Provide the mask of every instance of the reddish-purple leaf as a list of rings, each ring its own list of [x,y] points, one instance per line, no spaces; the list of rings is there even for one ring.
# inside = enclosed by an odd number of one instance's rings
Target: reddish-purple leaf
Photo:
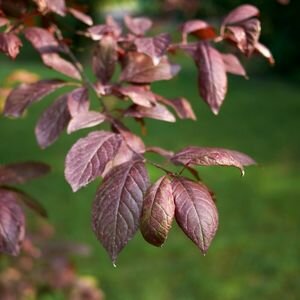
[[[89,108],[89,100],[88,89],[85,87],[81,87],[74,90],[68,94],[68,101],[67,99],[68,107],[69,111],[72,117],[74,117],[78,114],[80,114],[88,112]]]
[[[71,63],[68,61],[64,59],[56,53],[51,53],[47,54],[43,54],[42,57],[43,63],[50,68],[51,68],[65,75],[75,79],[80,80],[81,76],[79,72],[75,66]]]
[[[152,26],[152,22],[149,18],[143,17],[136,18],[132,18],[129,16],[125,16],[124,20],[127,27],[131,32],[139,36],[141,36],[145,34]]]
[[[65,0],[45,0],[47,8],[51,11],[59,15],[64,16],[65,16],[66,8]]]
[[[244,48],[245,50],[247,47],[247,39],[245,30],[241,27],[237,26],[229,26],[225,28],[227,29],[226,30],[224,34],[224,37],[229,40],[236,44],[237,48],[241,51],[244,52]]]
[[[28,106],[35,102],[39,101],[41,99],[57,89],[65,85],[65,82],[60,80],[42,80],[32,84],[23,84],[14,89],[9,95],[6,101],[5,105],[4,112],[6,116],[20,117]]]
[[[164,80],[168,80],[174,77],[178,73],[180,69],[180,65],[173,65],[168,61],[167,57],[163,57],[158,65],[154,65],[152,59],[147,55],[135,52],[128,53],[126,64],[125,62],[125,67],[122,72],[120,78],[121,81],[126,81],[134,83],[150,83],[155,81]]]
[[[0,18],[0,27],[4,26],[8,24],[9,24],[9,19],[6,18],[2,16]]]
[[[251,19],[244,22],[240,25],[244,30],[246,34],[246,46],[244,50],[243,48],[243,52],[248,56],[250,56],[253,52],[255,49],[259,39],[261,31],[261,25],[259,20],[257,19]]]
[[[145,151],[145,145],[140,137],[134,134],[120,122],[116,121],[113,124],[114,128],[121,134],[128,147],[133,151],[137,153],[144,153]]]
[[[91,17],[88,15],[76,9],[72,8],[68,8],[69,13],[73,15],[73,17],[74,17],[80,21],[86,24],[87,25],[91,26],[93,25],[93,21]]]
[[[86,111],[88,112],[83,112],[76,115],[72,118],[68,125],[67,129],[67,133],[69,134],[76,131],[81,129],[93,127],[102,123],[105,121],[106,117],[105,115],[95,111]]]
[[[42,217],[47,218],[47,212],[43,205],[40,203],[38,201],[19,189],[10,187],[2,187],[1,190],[6,191],[10,193],[13,193],[16,200],[17,200],[25,205],[33,211]]]
[[[242,153],[237,151],[219,148],[215,148],[201,147],[190,146],[176,153],[171,159],[174,163],[178,163],[186,165],[219,166],[233,166],[239,168],[244,175],[244,166],[252,165],[256,163],[252,158]]]
[[[225,66],[220,52],[215,49],[208,44],[200,42],[198,45],[195,55],[195,60],[198,67],[198,75],[199,91],[201,96],[204,100],[210,107],[214,114],[218,114],[218,113],[223,102],[227,91],[227,78]]]
[[[68,109],[67,100],[68,95],[65,94],[61,96],[44,111],[39,119],[35,128],[35,133],[38,143],[41,148],[46,148],[55,142],[59,136],[69,123],[71,116]]]
[[[104,84],[108,82],[112,78],[115,68],[118,57],[117,52],[117,45],[116,40],[112,37],[108,35],[108,36],[103,37],[95,49],[93,56],[92,63],[94,73],[100,81]]]
[[[26,29],[25,29],[24,33],[26,38],[30,41],[33,46],[40,54],[44,64],[49,67],[67,76],[77,79],[81,79],[81,75],[74,65],[70,62],[61,57],[57,52],[62,51],[63,49],[53,35],[48,31],[42,28],[36,27],[31,27]]]
[[[194,112],[190,103],[187,99],[183,98],[167,99],[162,97],[158,97],[158,101],[160,101],[165,104],[170,106],[173,108],[180,119],[189,119],[196,120],[196,117]]]
[[[38,178],[47,174],[50,170],[49,166],[43,163],[35,162],[26,162],[22,163],[16,163],[4,165],[0,165],[0,185],[15,184],[21,184],[36,178]]]
[[[103,182],[98,189],[93,206],[92,223],[95,234],[110,256],[114,264],[119,253],[133,237],[139,226],[144,194],[149,184],[148,175],[144,163],[139,160],[125,163],[114,168],[106,175]]]
[[[145,118],[145,117],[164,121],[169,122],[175,122],[176,120],[173,114],[163,105],[157,103],[153,106],[149,108],[140,106],[133,106],[128,109],[125,114],[125,116],[128,116],[138,118]]]
[[[5,54],[13,59],[15,59],[18,54],[19,54],[20,48],[22,45],[22,43],[18,36],[13,33],[0,33],[0,51],[4,52]]]
[[[114,158],[121,144],[122,139],[120,135],[103,131],[95,131],[85,137],[78,140],[71,148],[67,155],[65,165],[65,175],[66,179],[71,186],[74,192],[102,175],[103,172],[107,163]]]
[[[106,24],[111,27],[111,28],[113,31],[114,36],[118,38],[122,33],[122,28],[118,22],[110,15],[107,15],[106,18]]]
[[[200,183],[195,182],[182,177],[173,177],[172,183],[174,202],[175,200],[175,217],[178,224],[189,238],[196,244],[203,254],[206,254],[209,247],[214,237],[218,227],[218,212],[211,195],[207,187]]]
[[[136,44],[137,52],[146,54],[147,55],[152,59],[154,65],[158,65],[161,59],[166,53],[166,51],[171,42],[171,38],[169,34],[164,33],[154,37],[150,37],[138,38],[134,40],[134,41],[135,46]]]
[[[146,148],[146,152],[151,152],[161,155],[161,156],[166,158],[169,159],[174,156],[174,152],[172,151],[167,150],[162,148],[153,146],[154,147],[148,147]]]
[[[167,238],[168,233],[171,228],[174,217],[175,211],[175,205],[172,193],[172,189],[171,180],[167,176],[163,176],[147,190],[144,200],[141,221],[141,232],[146,241],[155,246],[162,246]]]
[[[115,30],[115,29],[113,26],[109,25],[96,25],[87,29],[87,34],[92,40],[97,41],[101,40],[103,37],[109,34],[114,34]]]
[[[217,35],[214,29],[211,25],[204,21],[200,20],[191,20],[184,23],[181,29],[182,33],[182,39],[184,43],[187,43],[187,37],[190,33],[200,38],[201,39],[211,39],[216,37]]]
[[[62,49],[55,37],[48,30],[38,27],[29,27],[24,30],[24,34],[26,38],[38,52],[42,55],[42,54],[53,53],[57,52],[62,51]]]
[[[25,217],[23,211],[18,203],[17,204],[16,194],[4,189],[0,189],[0,252],[11,255],[15,256],[19,254],[21,245],[24,239],[25,235]]]
[[[132,100],[132,102],[138,105],[146,107],[151,107],[156,101],[154,94],[150,91],[145,89],[145,87],[139,86],[128,86],[124,87],[118,88],[118,92],[120,92],[123,96],[127,96],[128,97]]]
[[[269,49],[264,45],[260,43],[256,43],[255,47],[255,51],[259,53],[267,59],[271,65],[274,65],[275,63],[274,57],[273,56]]]
[[[247,4],[239,6],[230,12],[225,18],[223,22],[223,26],[230,24],[233,24],[245,21],[246,20],[251,18],[256,17],[260,14],[259,10],[254,6],[252,5]]]
[[[231,54],[222,54],[223,61],[225,65],[226,71],[226,72],[231,73],[237,75],[243,76],[247,78],[247,76],[246,72],[244,68],[237,57],[235,55]]]

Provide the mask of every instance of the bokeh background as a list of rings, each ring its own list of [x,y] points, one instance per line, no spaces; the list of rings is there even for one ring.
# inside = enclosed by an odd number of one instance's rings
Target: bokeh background
[[[64,135],[52,146],[45,150],[39,150],[34,135],[34,127],[39,114],[45,109],[57,94],[53,94],[31,108],[24,118],[13,121],[0,116],[0,163],[28,160],[41,160],[52,165],[52,174],[26,186],[26,190],[40,200],[49,212],[50,221],[55,223],[58,237],[90,245],[93,251],[91,256],[75,260],[81,274],[95,276],[108,299],[121,300],[174,300],[219,299],[225,300],[256,299],[300,299],[300,158],[299,124],[300,104],[299,38],[300,26],[299,17],[300,1],[257,0],[248,2],[256,5],[261,9],[262,29],[262,40],[273,52],[276,62],[275,67],[270,68],[263,59],[254,58],[249,62],[245,60],[250,80],[230,76],[229,93],[218,117],[214,117],[198,95],[196,81],[196,71],[191,61],[183,57],[179,57],[184,66],[182,72],[172,81],[155,84],[153,89],[168,97],[184,96],[192,102],[199,121],[179,121],[175,124],[147,120],[148,133],[145,139],[147,144],[178,150],[188,145],[214,146],[235,149],[249,154],[259,162],[259,166],[247,169],[246,176],[242,178],[236,169],[216,167],[199,169],[201,176],[211,189],[215,191],[220,218],[220,226],[215,239],[207,255],[203,257],[194,245],[180,231],[176,224],[172,227],[167,243],[160,249],[147,245],[139,232],[121,254],[118,261],[118,267],[114,268],[90,229],[90,215],[91,205],[98,182],[94,183],[74,194],[65,181],[63,175],[64,158],[68,150],[75,141],[90,130],[84,130],[70,136]],[[100,23],[104,15],[110,13],[117,17],[126,12],[136,15],[146,14],[154,17],[158,25],[176,35],[178,23],[191,18],[204,18],[217,25],[226,12],[245,1],[235,0],[184,1],[178,0],[108,1],[81,1],[89,7],[95,19]],[[25,49],[15,63],[1,56],[0,80],[3,85],[7,76],[15,69],[27,69],[38,74],[43,78],[58,75],[42,66],[36,54],[25,44]],[[75,51],[88,64],[89,45],[81,38],[75,37]],[[162,173],[149,167],[151,179],[155,180]],[[81,25],[70,19],[66,25],[80,29]],[[53,293],[46,299],[63,299],[61,295]]]

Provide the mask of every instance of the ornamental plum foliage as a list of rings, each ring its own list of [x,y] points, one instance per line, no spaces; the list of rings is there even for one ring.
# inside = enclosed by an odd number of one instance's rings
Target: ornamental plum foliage
[[[44,65],[64,75],[64,79],[51,78],[29,83],[23,83],[10,92],[5,102],[3,114],[8,117],[19,118],[32,105],[65,86],[69,87],[70,91],[62,93],[41,115],[36,125],[35,134],[40,148],[46,148],[53,144],[64,130],[69,134],[84,128],[91,128],[91,132],[77,141],[67,153],[65,161],[65,177],[74,192],[100,177],[103,179],[96,193],[92,210],[92,226],[94,233],[115,263],[118,255],[139,229],[146,241],[155,246],[161,246],[166,241],[170,228],[175,220],[183,231],[205,255],[218,229],[218,213],[212,192],[200,179],[195,166],[232,166],[240,169],[244,175],[244,167],[255,164],[255,160],[244,154],[233,150],[195,146],[188,146],[177,153],[151,145],[145,145],[142,138],[131,131],[125,124],[126,119],[131,118],[144,126],[144,119],[149,118],[167,122],[175,122],[176,118],[196,120],[196,116],[189,101],[179,95],[173,100],[152,91],[152,82],[172,79],[180,72],[181,66],[170,61],[170,57],[182,52],[192,59],[198,72],[198,87],[200,98],[205,101],[215,116],[219,113],[227,92],[227,73],[248,77],[245,70],[236,54],[248,57],[259,54],[274,63],[271,52],[259,42],[261,27],[258,8],[247,4],[239,6],[224,17],[218,29],[203,20],[189,20],[179,27],[181,37],[175,41],[169,33],[162,32],[155,35],[150,35],[153,22],[147,17],[135,17],[127,16],[120,22],[107,15],[105,24],[93,24],[92,18],[83,11],[80,6],[66,4],[64,0],[17,0],[12,7],[11,1],[1,1],[0,14],[0,50],[14,60],[22,49],[22,40],[26,39],[38,53]],[[13,255],[18,254],[24,235],[25,218],[19,206],[18,200],[28,203],[40,213],[45,211],[35,202],[29,201],[29,197],[8,185],[21,183],[45,173],[49,169],[37,162],[0,166],[0,251]],[[93,49],[90,61],[94,76],[91,80],[86,74],[86,67],[82,65],[73,52],[63,28],[57,20],[69,15],[86,24],[86,29],[76,33],[89,39]],[[154,183],[150,183],[147,172],[148,163],[163,171],[164,175]],[[148,151],[163,157],[167,163],[161,165],[147,158]],[[94,94],[98,98],[98,109],[92,110],[90,106]],[[107,96],[118,100],[122,105],[109,105]],[[170,172],[166,164],[173,164],[178,167],[178,172]],[[189,171],[195,177],[192,181],[183,175],[184,170]],[[220,51],[225,43],[233,53]]]

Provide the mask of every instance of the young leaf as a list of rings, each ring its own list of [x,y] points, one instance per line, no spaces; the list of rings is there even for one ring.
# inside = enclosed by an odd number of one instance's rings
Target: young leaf
[[[144,163],[139,160],[134,160],[120,165],[112,169],[105,177],[97,192],[95,200],[93,205],[92,218],[93,229],[95,234],[110,256],[114,264],[120,251],[124,248],[130,239],[132,239],[139,226],[144,194],[149,184],[148,175]]]
[[[198,247],[205,256],[218,228],[218,212],[211,195],[208,189],[203,184],[192,181],[182,177],[173,177],[172,183],[174,202],[175,200],[175,217],[178,224],[184,232]]]
[[[114,34],[115,30],[115,29],[113,26],[109,25],[94,25],[96,26],[89,27],[87,30],[87,36],[89,36],[92,40],[97,41],[101,40],[104,36],[110,35]]]
[[[105,115],[95,111],[88,111],[86,112],[80,113],[74,116],[69,123],[67,129],[67,133],[70,134],[76,131],[81,129],[93,127],[100,124],[105,121],[106,117]]]
[[[17,202],[15,194],[3,189],[0,189],[0,252],[11,255],[15,256],[19,254],[21,245],[24,239],[25,235],[25,217],[23,212],[21,208]]]
[[[130,31],[136,35],[141,36],[143,36],[152,26],[152,22],[149,18],[143,17],[136,18],[132,18],[129,16],[125,16],[124,20],[125,24]]]
[[[214,166],[218,165],[221,166],[233,166],[239,168],[244,175],[244,166],[252,165],[256,163],[252,158],[242,153],[237,151],[219,148],[198,147],[190,146],[178,152],[173,156],[171,160],[175,163],[186,165],[191,165]]]
[[[157,102],[156,101],[154,94],[150,91],[146,90],[144,87],[140,86],[128,86],[124,87],[120,87],[117,91],[123,95],[129,97],[132,101],[134,103],[141,106],[148,107],[152,107],[153,103]]]
[[[225,66],[220,52],[215,49],[208,44],[203,42],[200,42],[195,53],[195,60],[198,67],[198,75],[199,91],[201,96],[210,107],[213,113],[217,115],[224,100],[227,90],[227,79]]]
[[[120,135],[103,131],[95,131],[85,137],[78,140],[72,147],[66,156],[65,169],[65,178],[71,186],[73,191],[75,192],[92,181],[101,176],[107,163],[114,158],[121,144],[122,139]]]
[[[235,55],[231,54],[222,54],[223,61],[226,69],[226,72],[231,73],[237,75],[243,76],[246,78],[248,77],[244,68],[237,57]]]
[[[54,53],[62,51],[62,49],[55,37],[48,30],[38,27],[29,27],[24,30],[24,33],[25,37],[32,45],[41,55],[43,54]]]
[[[172,193],[172,189],[171,180],[167,176],[163,176],[154,184],[148,189],[145,195],[143,206],[141,221],[141,232],[146,241],[155,246],[159,246],[163,245],[167,237],[169,231],[171,227],[174,216],[175,210],[175,205]]]
[[[273,56],[269,49],[264,45],[258,42],[259,43],[256,43],[255,47],[255,51],[259,53],[267,59],[271,65],[274,65],[275,63],[274,57]]]
[[[66,60],[61,57],[57,52],[63,51],[63,49],[53,35],[48,31],[42,28],[36,27],[31,27],[26,29],[25,29],[24,33],[26,38],[30,41],[33,46],[40,54],[44,64],[49,67],[65,75],[75,79],[80,79],[81,75],[73,64]]]
[[[152,59],[147,55],[135,52],[128,53],[127,61],[123,70],[120,77],[120,80],[135,83],[150,83],[156,81],[164,80],[168,80],[174,77],[178,73],[180,69],[180,65],[173,65],[168,61],[167,57],[163,57],[158,65],[154,65]]]
[[[2,33],[1,31],[0,36],[0,50],[13,59],[15,59],[18,54],[19,54],[20,48],[22,45],[22,43],[18,36],[13,33]]]
[[[82,12],[74,8],[68,8],[69,13],[75,17],[75,18],[89,26],[91,26],[93,25],[93,21],[91,17],[86,14],[85,14]]]
[[[47,8],[51,11],[61,16],[65,16],[66,8],[65,0],[45,0]]]
[[[89,102],[88,89],[85,87],[80,87],[68,93],[68,97],[67,102],[69,111],[72,117],[74,117],[79,114],[86,113],[88,112],[89,108]]]
[[[92,63],[94,73],[100,81],[104,84],[108,82],[112,78],[115,68],[116,63],[118,58],[117,51],[117,45],[116,40],[112,37],[108,35],[103,37],[95,49],[93,56]]]
[[[214,28],[211,25],[204,21],[200,20],[191,20],[184,23],[181,29],[182,35],[182,39],[183,43],[187,43],[187,37],[190,33],[196,36],[201,39],[212,39],[216,37],[217,35]]]
[[[47,54],[43,54],[42,57],[43,63],[50,68],[63,74],[69,77],[79,80],[81,79],[81,76],[79,72],[75,66],[70,62],[64,59],[59,55],[56,53],[51,53]]]
[[[6,191],[9,193],[13,193],[14,198],[20,202],[23,203],[29,208],[36,213],[42,217],[47,218],[47,212],[46,210],[38,201],[19,189],[5,186],[6,187],[1,187],[1,190]]]
[[[136,45],[137,51],[137,52],[146,54],[147,55],[152,59],[154,65],[158,65],[161,59],[166,53],[166,51],[171,42],[171,38],[169,34],[163,33],[159,35],[154,37],[150,37],[138,38],[134,40],[134,44]]]
[[[68,124],[71,118],[68,108],[67,101],[67,93],[61,96],[45,110],[39,119],[35,128],[35,134],[39,145],[42,149],[46,148],[55,142],[59,136]]]
[[[134,106],[130,108],[126,111],[125,116],[129,116],[137,118],[143,118],[145,117],[164,121],[169,122],[175,122],[176,120],[174,116],[166,107],[158,103],[153,106],[149,108],[140,106]]]
[[[158,101],[160,101],[165,104],[170,106],[173,108],[180,119],[189,119],[196,120],[196,116],[189,101],[184,98],[168,99],[162,97],[158,97]]]
[[[116,121],[114,121],[113,125],[116,130],[121,134],[124,140],[129,148],[136,153],[144,153],[145,151],[145,145],[140,137],[134,134],[120,122]]]
[[[26,162],[22,163],[16,163],[4,165],[0,165],[0,185],[17,184],[21,184],[36,178],[38,178],[47,174],[50,170],[49,166],[43,163],[35,162]]]
[[[259,10],[254,6],[252,5],[247,4],[239,6],[233,10],[225,17],[222,25],[224,26],[226,25],[233,24],[245,21],[246,20],[251,18],[256,17],[260,14]]]

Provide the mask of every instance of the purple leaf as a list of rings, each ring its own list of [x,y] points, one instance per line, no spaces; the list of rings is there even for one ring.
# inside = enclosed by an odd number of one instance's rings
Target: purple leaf
[[[247,76],[246,72],[244,68],[237,57],[235,55],[231,54],[222,54],[223,61],[226,69],[226,72],[231,73],[237,75],[243,76],[247,78]]]
[[[68,101],[67,99],[68,107],[69,111],[72,117],[74,117],[78,114],[80,114],[88,112],[89,108],[89,102],[88,89],[84,87],[81,87],[76,89],[69,93],[68,94]]]
[[[23,203],[29,208],[40,216],[46,218],[47,216],[47,212],[45,208],[36,200],[24,192],[16,188],[8,187],[2,187],[1,190],[6,191],[15,195],[11,195],[14,196],[16,200]]]
[[[113,30],[113,32],[111,32],[115,35],[114,36],[118,38],[122,33],[122,28],[118,22],[116,21],[115,20],[111,15],[107,15],[106,18],[106,24],[112,28]]]
[[[132,18],[129,16],[125,16],[124,20],[125,22],[125,24],[130,31],[136,35],[141,36],[145,34],[152,26],[152,22],[149,18],[143,17],[136,18]]]
[[[158,101],[160,101],[165,104],[170,106],[173,108],[180,119],[189,119],[196,120],[196,117],[194,112],[190,103],[187,99],[183,98],[167,99],[162,97],[158,97]]]
[[[158,154],[163,157],[167,159],[169,159],[174,156],[174,152],[172,151],[167,150],[159,147],[155,147],[155,146],[153,147],[148,147],[146,148],[146,152],[152,152]]]
[[[112,78],[118,58],[117,51],[117,45],[116,41],[113,37],[109,36],[104,36],[101,40],[95,49],[93,56],[92,63],[94,73],[100,81],[104,84],[108,82]]]
[[[191,33],[201,39],[211,39],[217,37],[216,33],[214,29],[211,25],[204,21],[200,20],[191,20],[184,23],[181,29],[182,33],[182,37],[183,43],[187,43],[187,35]]]
[[[92,181],[101,176],[107,163],[114,158],[121,144],[122,139],[120,135],[103,131],[96,131],[91,133],[87,136],[78,140],[67,154],[65,165],[65,175],[66,179],[71,186],[74,192],[75,192]]]
[[[143,118],[145,117],[164,121],[169,122],[175,122],[176,120],[174,116],[166,107],[158,103],[153,106],[149,108],[140,106],[134,106],[130,108],[126,111],[125,116],[128,116],[138,118]]]
[[[232,166],[236,167],[240,169],[243,176],[244,172],[244,166],[252,165],[256,163],[252,158],[242,153],[237,151],[219,148],[198,147],[190,146],[178,152],[173,156],[171,160],[176,163],[187,165],[191,165],[214,166],[218,165],[221,166]]]
[[[50,68],[72,78],[79,80],[81,79],[81,76],[79,72],[73,64],[59,56],[57,53],[50,53],[48,54],[43,54],[42,57],[43,63]]]
[[[80,21],[84,23],[89,26],[91,26],[93,25],[93,21],[91,17],[88,15],[76,9],[72,8],[68,8],[69,13],[74,17]]]
[[[55,142],[59,136],[68,124],[71,118],[68,108],[67,101],[68,94],[65,94],[61,96],[44,111],[39,119],[35,128],[35,134],[39,145],[42,149],[46,148]]]
[[[65,82],[60,80],[42,80],[32,84],[23,84],[14,89],[9,95],[6,101],[5,105],[4,112],[6,116],[20,117],[28,106],[35,102],[39,101],[41,99],[57,89],[65,85]]]
[[[115,30],[115,29],[113,26],[109,25],[96,25],[87,29],[87,34],[92,40],[97,41],[101,40],[104,36],[106,36],[110,34],[114,34]]]
[[[67,129],[67,133],[69,134],[76,131],[81,129],[93,127],[102,123],[105,121],[106,117],[105,115],[95,111],[86,111],[88,112],[83,112],[76,115],[72,118],[68,125]]]
[[[13,59],[15,59],[18,54],[19,54],[20,48],[22,45],[22,43],[18,36],[13,33],[2,33],[1,31],[0,36],[0,51],[4,52],[5,54]]]
[[[116,130],[121,134],[128,147],[133,151],[137,153],[144,153],[145,151],[145,146],[141,138],[138,136],[134,134],[120,122],[116,121],[114,121],[113,125]]]
[[[208,189],[203,184],[192,181],[182,177],[173,177],[172,183],[174,202],[175,200],[175,217],[178,224],[184,232],[198,247],[205,256],[218,228],[218,212],[211,195]]]
[[[139,160],[135,160],[120,165],[112,169],[105,177],[97,192],[93,207],[92,219],[93,229],[95,234],[110,256],[114,264],[119,253],[133,237],[139,226],[144,194],[149,184],[148,175],[144,163]]]
[[[168,80],[174,77],[178,73],[180,69],[180,65],[173,65],[168,61],[167,57],[163,57],[158,65],[154,65],[150,57],[144,54],[139,53],[135,52],[131,52],[128,54],[127,61],[125,67],[122,72],[120,78],[121,81],[126,81],[134,83],[150,83],[156,81],[164,80]]]
[[[227,90],[227,79],[225,67],[221,54],[215,49],[208,44],[202,42],[198,44],[198,46],[195,55],[195,60],[198,67],[198,75],[199,91],[201,96],[204,100],[210,107],[213,113],[217,115],[224,100]]]
[[[21,184],[36,178],[38,178],[47,174],[50,170],[49,166],[43,163],[35,162],[26,162],[22,163],[16,163],[4,165],[0,165],[0,185],[15,184]]]
[[[246,20],[251,18],[256,17],[260,14],[259,10],[254,6],[252,5],[247,4],[239,6],[230,12],[225,18],[223,22],[223,26],[230,24],[233,24],[245,21]]]
[[[141,232],[146,241],[155,246],[162,246],[167,238],[170,229],[174,218],[175,210],[175,205],[173,197],[172,190],[171,180],[167,176],[163,176],[154,184],[148,189],[145,195],[143,206],[141,221]]]
[[[31,27],[26,29],[25,29],[24,33],[26,38],[30,41],[33,46],[40,54],[45,65],[67,76],[77,79],[81,79],[81,75],[73,64],[68,61],[64,59],[57,53],[63,50],[53,35],[48,31],[42,28],[36,27]]]
[[[51,11],[61,16],[65,16],[66,9],[65,0],[45,0],[47,8]]]
[[[21,245],[24,239],[25,235],[25,217],[23,211],[17,202],[16,195],[8,190],[0,189],[0,252],[11,255],[15,256],[19,254]]]
[[[134,41],[135,46],[136,44],[137,52],[146,54],[147,55],[152,59],[154,65],[158,65],[161,59],[166,53],[167,49],[171,42],[171,38],[169,34],[164,33],[154,37],[149,37],[139,38],[134,40]]]
[[[264,45],[258,42],[259,43],[256,43],[255,47],[255,51],[259,53],[267,59],[271,65],[274,65],[275,63],[274,57],[273,56],[269,49]]]
[[[152,107],[153,103],[157,102],[156,101],[154,94],[150,91],[141,86],[128,86],[124,87],[118,88],[118,92],[125,96],[129,97],[132,101],[134,103],[141,106],[148,107]]]
[[[54,53],[62,51],[62,49],[55,37],[48,30],[38,27],[29,27],[24,30],[24,34],[26,38],[32,45],[41,55],[43,54]]]

